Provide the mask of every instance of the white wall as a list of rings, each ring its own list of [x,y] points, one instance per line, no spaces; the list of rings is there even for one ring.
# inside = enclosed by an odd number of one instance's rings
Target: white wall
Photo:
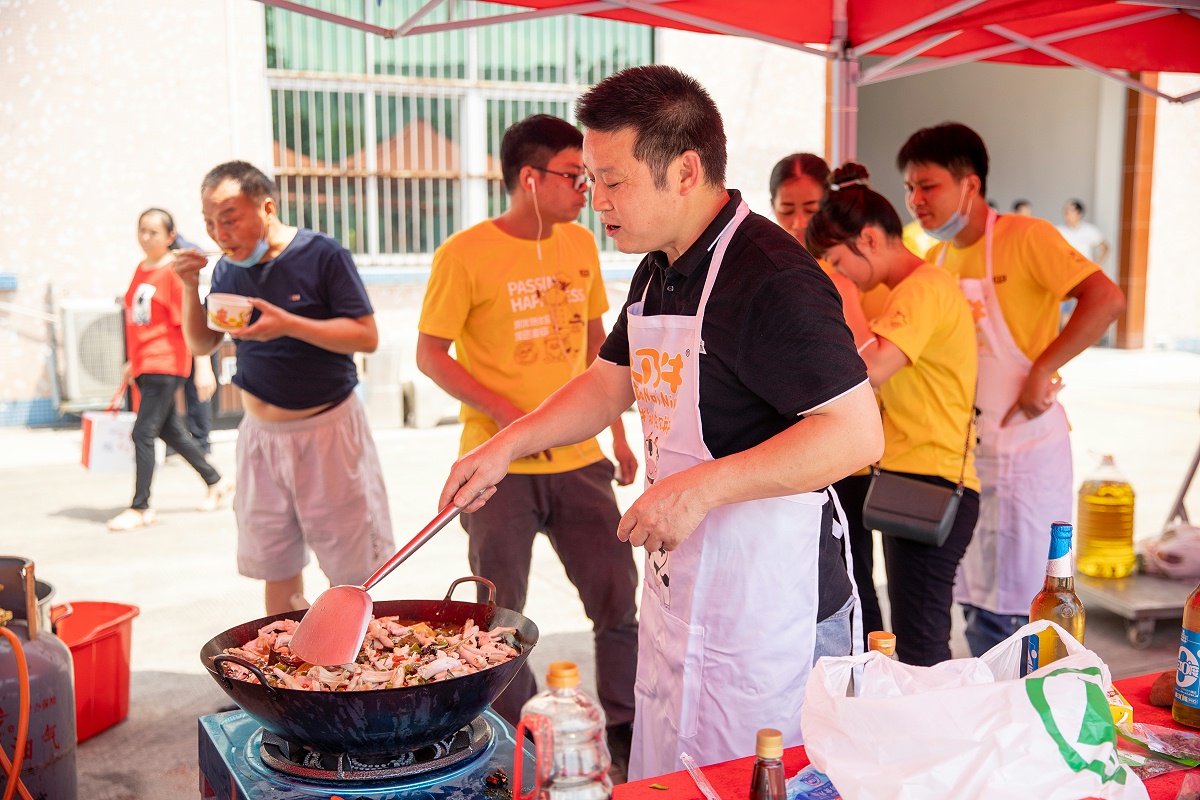
[[[793,152],[806,151],[824,155],[825,105],[825,59],[786,48],[733,37],[662,29],[657,30],[656,61],[674,66],[697,79],[710,93],[721,111],[728,141],[729,158],[726,185],[741,190],[752,210],[771,218],[768,184],[771,169],[779,159]]]
[[[205,171],[223,161],[238,157],[271,168],[269,102],[265,79],[263,5],[247,0],[10,0],[0,15],[0,250],[0,273],[17,273],[18,291],[0,291],[1,302],[42,309],[51,282],[57,300],[122,296],[141,254],[135,235],[137,215],[148,206],[162,206],[173,213],[182,232],[193,240],[206,243],[199,208],[199,183]],[[0,402],[50,395],[45,324],[0,310]]]
[[[1146,307],[1145,346],[1168,346],[1200,351],[1200,212],[1198,208],[1200,189],[1200,99],[1183,106],[1160,100],[1157,105],[1155,148]],[[1176,96],[1200,89],[1200,76],[1162,74],[1159,83],[1160,90]]]
[[[1031,200],[1035,214],[1058,225],[1065,200],[1079,197],[1088,209],[1086,218],[1099,226],[1113,243],[1118,232],[1123,103],[1116,102],[1099,77],[1073,69],[971,64],[862,87],[859,94],[860,118],[859,157],[871,169],[873,185],[895,203],[904,220],[902,179],[895,165],[895,157],[908,136],[916,130],[948,121],[962,122],[977,131],[987,144],[990,160],[987,195],[1006,213],[1016,198]]]

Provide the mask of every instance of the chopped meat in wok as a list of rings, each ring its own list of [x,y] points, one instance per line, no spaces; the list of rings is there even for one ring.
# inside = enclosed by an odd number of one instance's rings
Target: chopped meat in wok
[[[314,691],[356,691],[413,686],[469,674],[507,661],[521,654],[514,627],[500,627],[484,632],[470,619],[460,628],[453,626],[432,626],[424,622],[400,622],[397,616],[372,618],[355,663],[330,668],[306,663],[292,654],[289,644],[298,623],[287,619],[272,622],[259,629],[257,637],[240,647],[226,648],[224,652],[251,662],[262,669],[272,687]],[[250,671],[236,664],[226,662],[222,665],[228,677],[253,683],[260,682]]]

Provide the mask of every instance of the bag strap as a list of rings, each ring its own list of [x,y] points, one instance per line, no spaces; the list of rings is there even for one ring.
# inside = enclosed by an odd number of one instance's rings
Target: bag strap
[[[112,398],[106,410],[110,412],[118,412],[123,402],[123,396],[128,388],[126,384],[122,383]]]
[[[975,409],[977,400],[978,384],[978,377],[975,384],[971,403],[969,409],[968,421],[966,437],[964,443],[964,449],[962,465],[960,471],[960,476],[957,484],[956,493],[961,495],[964,489],[965,468],[970,446],[971,432],[974,425],[976,416]]]

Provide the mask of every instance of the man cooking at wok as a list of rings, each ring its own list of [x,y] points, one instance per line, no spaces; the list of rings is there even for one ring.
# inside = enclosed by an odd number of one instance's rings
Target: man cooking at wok
[[[623,516],[615,535],[647,550],[640,624],[635,726],[629,773],[630,780],[676,771],[683,750],[703,765],[751,754],[759,727],[779,728],[788,746],[801,743],[799,713],[808,674],[816,657],[851,653],[854,594],[828,484],[879,458],[883,445],[879,413],[832,284],[793,237],[748,208],[738,192],[724,189],[726,145],[720,113],[702,85],[671,67],[656,65],[617,72],[581,97],[575,111],[585,130],[583,161],[595,185],[592,204],[620,252],[647,252],[634,276],[626,305],[594,363],[540,406],[455,463],[440,499],[474,511],[486,502],[514,459],[595,436],[636,401],[648,460],[646,491]]]

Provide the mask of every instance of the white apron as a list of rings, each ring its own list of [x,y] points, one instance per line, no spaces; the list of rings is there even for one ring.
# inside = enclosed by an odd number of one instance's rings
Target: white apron
[[[753,753],[759,728],[779,728],[788,747],[802,743],[800,712],[806,681],[812,667],[818,602],[817,571],[822,510],[828,496],[823,491],[734,504],[714,509],[675,551],[648,553],[640,613],[635,725],[629,771],[630,781],[680,770],[679,754],[687,751],[701,766]],[[699,403],[699,357],[705,308],[730,239],[750,211],[744,201],[718,240],[696,316],[642,316],[644,301],[630,305],[627,315],[632,379],[643,428],[647,458],[647,485],[713,458],[703,440]]]
[[[1033,363],[1017,346],[1005,321],[993,287],[993,236],[997,213],[990,210],[985,228],[986,270],[983,279],[960,279],[961,290],[973,310],[979,348],[978,425],[979,444],[974,458],[981,485],[979,516],[972,540],[957,571],[954,600],[1004,615],[1028,615],[1031,601],[1043,585],[1052,521],[1071,519],[1072,469],[1068,424],[1063,407],[1055,400],[1046,412],[1032,420],[1018,411],[1004,428],[999,427],[1005,413],[1015,403]],[[948,247],[942,251],[938,264],[943,264]]]

